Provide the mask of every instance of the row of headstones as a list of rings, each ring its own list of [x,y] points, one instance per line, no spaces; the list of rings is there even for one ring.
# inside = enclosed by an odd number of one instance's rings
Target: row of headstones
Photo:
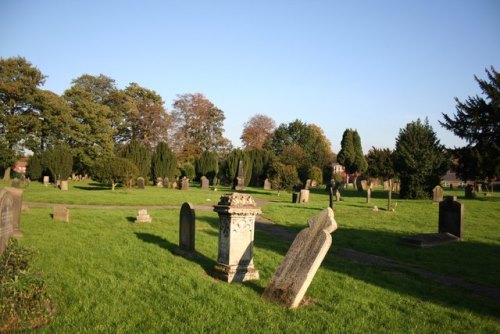
[[[482,190],[481,184],[476,185],[476,188],[474,185],[470,184],[465,187],[465,198],[470,199],[472,199],[476,197],[476,192],[481,192]],[[437,203],[443,201],[443,195],[444,191],[442,187],[438,185],[437,186],[433,188],[433,202]]]
[[[160,178],[157,178],[156,182],[156,186],[160,188],[170,188],[184,190],[189,190],[189,178],[185,177],[181,179],[177,179],[172,182],[171,183],[169,179],[170,178],[166,177],[164,179]],[[144,178],[141,177],[137,178],[136,183],[138,189],[145,189],[146,182]]]
[[[23,190],[12,188],[4,188],[0,190],[0,256],[4,252],[8,244],[8,242],[11,237],[22,238],[23,234],[20,230],[20,220],[22,205],[22,196]]]

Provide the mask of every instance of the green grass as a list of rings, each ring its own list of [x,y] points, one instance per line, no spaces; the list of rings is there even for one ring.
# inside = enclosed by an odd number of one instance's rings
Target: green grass
[[[399,244],[399,236],[437,231],[437,206],[429,201],[398,201],[396,212],[372,211],[373,204],[383,208],[386,202],[383,198],[376,198],[368,205],[363,197],[352,191],[345,193],[345,201],[336,204],[336,219],[340,229],[333,234],[334,245],[314,279],[306,295],[313,303],[292,311],[262,300],[261,295],[291,243],[256,230],[254,260],[261,275],[261,280],[228,285],[209,276],[217,255],[218,218],[215,213],[197,210],[196,215],[196,248],[200,255],[192,261],[175,255],[174,250],[178,242],[178,209],[149,209],[154,221],[150,224],[132,224],[137,211],[133,209],[71,209],[71,223],[52,222],[50,208],[33,208],[22,214],[21,228],[25,236],[21,243],[37,252],[32,268],[42,273],[49,293],[57,305],[57,314],[52,323],[36,332],[58,333],[141,332],[225,333],[234,332],[300,333],[309,332],[462,332],[500,333],[500,303],[490,298],[480,297],[464,290],[445,286],[407,271],[362,264],[336,255],[340,249],[349,248],[394,259],[434,273],[449,275],[500,289],[499,277],[500,231],[500,197],[464,201],[466,209],[465,242],[429,249],[414,249]],[[118,205],[179,205],[185,200],[199,204],[216,203],[222,193],[193,188],[187,192],[150,187],[143,191],[135,190],[128,192],[72,188],[65,193],[33,183],[25,190],[24,199],[67,203],[72,198],[77,203]],[[307,219],[328,205],[328,195],[315,189],[308,204],[291,204],[291,194],[268,192],[252,188],[247,190],[255,197],[271,201],[263,207],[263,215],[290,230],[297,231],[305,226]],[[383,197],[383,193],[375,192],[374,197]]]

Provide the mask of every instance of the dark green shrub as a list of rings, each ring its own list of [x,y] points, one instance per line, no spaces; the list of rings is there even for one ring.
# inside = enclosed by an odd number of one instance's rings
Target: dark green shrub
[[[171,180],[175,179],[178,175],[177,163],[177,159],[174,153],[170,148],[166,142],[160,142],[153,153],[151,161],[151,169],[152,179],[154,183],[158,177],[163,179],[167,177]]]

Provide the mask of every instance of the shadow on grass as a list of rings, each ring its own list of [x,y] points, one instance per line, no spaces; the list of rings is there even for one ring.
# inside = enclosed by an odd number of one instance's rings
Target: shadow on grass
[[[456,309],[463,309],[500,319],[500,304],[498,296],[500,292],[500,259],[494,254],[500,254],[500,246],[496,245],[467,241],[425,249],[409,247],[400,243],[400,238],[407,235],[394,232],[341,228],[332,234],[333,246],[320,267],[346,275],[400,294],[412,296],[421,300]],[[265,248],[284,256],[291,244],[291,238],[285,238],[278,233],[257,229],[256,247]],[[355,249],[362,258],[349,256],[348,249]],[[261,232],[273,237],[261,237]],[[276,238],[285,241],[277,243]],[[467,277],[461,274],[467,272]]]
[[[131,216],[127,216],[129,217],[126,217],[127,221],[131,223],[135,223],[136,219],[136,217]]]
[[[81,186],[77,185],[73,186],[73,188],[90,191],[109,190],[111,190],[111,187],[107,185],[99,183],[95,183],[95,182],[93,183],[89,183],[89,184],[85,186]]]
[[[198,252],[189,255],[184,252],[176,245],[167,240],[162,237],[152,234],[148,233],[134,232],[137,237],[142,241],[156,245],[159,247],[169,251],[171,253],[176,256],[181,256],[197,264],[204,269],[205,272],[210,276],[216,262],[213,260]],[[184,253],[186,256],[181,255]]]

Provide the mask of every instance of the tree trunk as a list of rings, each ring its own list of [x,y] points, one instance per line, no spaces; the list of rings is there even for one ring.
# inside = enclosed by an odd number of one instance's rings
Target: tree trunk
[[[389,187],[388,198],[388,206],[387,210],[390,211],[392,206],[392,180],[390,177],[388,180]]]
[[[11,168],[12,167],[7,167],[4,172],[4,176],[3,179],[4,181],[8,181],[10,180]]]

